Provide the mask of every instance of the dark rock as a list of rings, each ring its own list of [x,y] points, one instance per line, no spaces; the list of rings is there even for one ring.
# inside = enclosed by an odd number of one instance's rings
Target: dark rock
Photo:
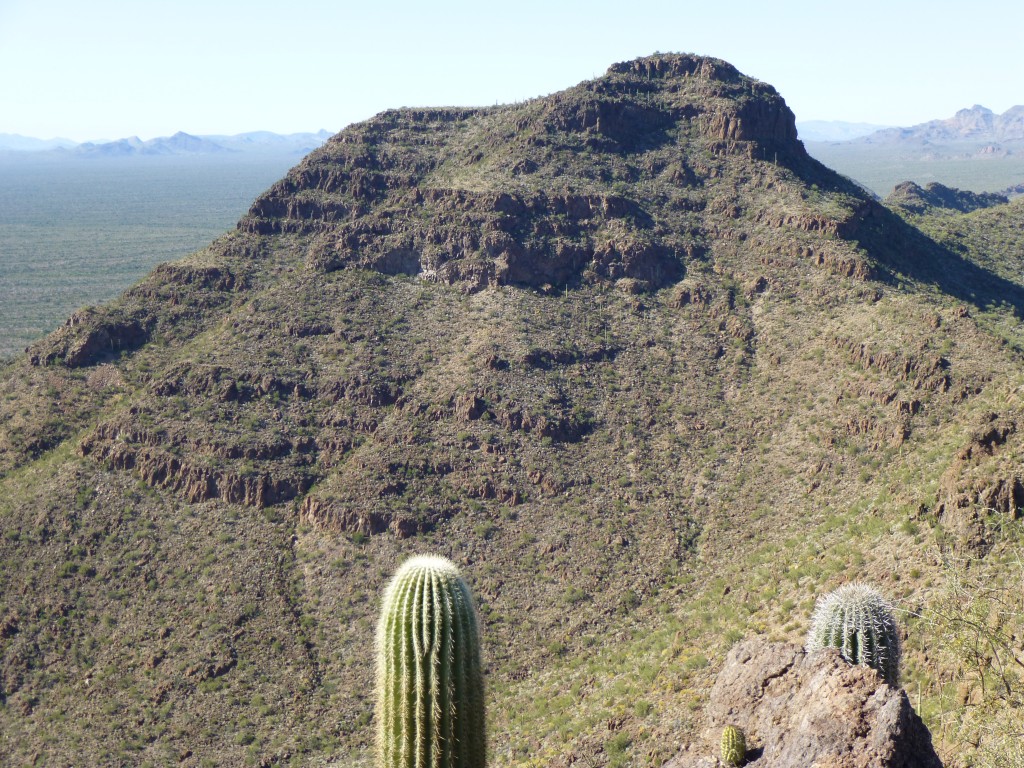
[[[475,394],[471,393],[467,393],[457,399],[455,406],[456,415],[463,421],[470,421],[478,419],[487,411],[487,403],[481,398]]]
[[[706,711],[703,739],[682,749],[664,768],[711,768],[718,765],[718,740],[725,725],[737,725],[747,735],[747,765],[759,768],[803,768],[813,766],[836,768],[941,768],[941,762],[933,749],[930,733],[914,711],[905,692],[885,684],[876,671],[865,666],[853,666],[842,659],[838,652],[830,649],[810,654],[793,644],[771,644],[759,638],[745,641],[732,648],[712,690]]]
[[[122,316],[118,313],[88,308],[76,312],[65,322],[64,326],[25,350],[32,365],[39,366],[61,363],[70,368],[89,366],[115,357],[122,352],[135,350],[149,340],[148,329],[136,318]]]
[[[914,214],[921,214],[932,208],[953,210],[966,213],[979,209],[1007,203],[1009,197],[995,193],[979,193],[947,187],[941,184],[933,182],[922,187],[910,180],[897,185],[884,202],[888,205],[897,207]]]
[[[260,508],[290,500],[308,490],[313,480],[305,477],[275,477],[268,473],[244,474],[224,469],[214,469],[163,450],[164,436],[131,431],[114,424],[102,424],[80,441],[78,450],[82,456],[89,456],[113,469],[134,470],[149,486],[171,489],[193,504],[212,499]],[[243,456],[272,457],[291,447],[289,443],[285,446],[268,445],[251,447],[238,452]]]

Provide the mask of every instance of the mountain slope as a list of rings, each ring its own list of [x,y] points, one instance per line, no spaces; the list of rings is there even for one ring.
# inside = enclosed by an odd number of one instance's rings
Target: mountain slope
[[[372,734],[372,633],[378,593],[395,565],[410,552],[440,552],[461,563],[481,603],[487,661],[493,765],[659,765],[689,736],[710,675],[732,642],[748,632],[800,639],[815,595],[851,578],[879,581],[914,614],[937,602],[944,578],[937,550],[996,562],[1021,511],[1015,476],[1002,458],[1019,451],[1021,357],[1000,331],[1024,310],[1020,280],[930,237],[809,157],[797,140],[793,116],[775,90],[714,59],[669,54],[615,65],[601,78],[526,104],[482,109],[395,110],[340,132],[256,200],[235,231],[181,262],[162,266],[108,307],[83,309],[3,371],[6,395],[0,406],[2,745],[17,761],[126,762],[363,764]],[[927,650],[936,629],[909,616],[907,681],[922,686],[928,717],[948,693]]]

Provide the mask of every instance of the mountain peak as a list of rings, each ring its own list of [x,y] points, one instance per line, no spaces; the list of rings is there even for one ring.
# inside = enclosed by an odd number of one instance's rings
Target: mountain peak
[[[1024,308],[1021,287],[948,250],[803,153],[786,104],[775,90],[714,59],[661,55],[614,66],[603,76],[546,97],[501,107],[392,110],[340,132],[259,197],[235,230],[182,261],[161,266],[107,307],[83,310],[3,371],[0,405],[0,563],[0,724],[16,764],[130,764],[185,755],[191,763],[366,763],[372,734],[373,614],[387,575],[411,553],[438,553],[458,563],[479,596],[493,679],[488,705],[497,766],[512,765],[531,753],[549,765],[661,763],[700,728],[695,715],[730,644],[752,627],[796,640],[812,595],[861,573],[929,600],[931,578],[943,579],[936,546],[952,547],[977,524],[1009,537],[1023,506],[1019,470],[1024,435],[1016,322],[974,319],[997,301]],[[942,632],[922,622],[907,635],[915,654],[941,643]],[[129,744],[122,739],[126,717],[143,722]],[[954,675],[955,658],[936,674]]]
[[[650,91],[652,83],[668,103],[681,111],[675,114],[675,118],[691,119],[687,107],[719,112],[718,118],[709,127],[712,138],[723,140],[759,141],[772,143],[795,144],[797,137],[794,116],[776,90],[771,86],[744,75],[731,64],[720,59],[683,53],[679,54],[658,54],[612,65],[604,77],[595,82],[617,86],[621,93],[638,95]]]
[[[610,65],[606,75],[623,74],[639,74],[649,79],[658,78],[686,78],[695,76],[707,79],[721,80],[725,82],[734,82],[743,77],[733,65],[721,59],[685,53],[657,53],[652,55]]]
[[[960,109],[950,118],[934,120],[908,127],[886,128],[854,141],[861,143],[882,143],[919,142],[938,143],[964,141],[985,142],[1015,141],[1024,139],[1024,107],[1015,106],[1000,115],[981,105],[976,104],[971,107]]]
[[[605,75],[560,92],[520,104],[488,108],[392,109],[336,135],[258,199],[238,227],[254,234],[294,233],[309,238],[306,266],[319,272],[354,267],[414,275],[475,290],[494,285],[563,286],[627,278],[653,289],[682,277],[686,262],[706,250],[705,209],[728,204],[717,198],[715,179],[746,173],[761,178],[777,175],[779,167],[804,167],[809,161],[797,137],[794,116],[774,88],[743,75],[724,61],[684,54],[663,54],[613,65]],[[669,205],[661,215],[652,212],[653,199]]]

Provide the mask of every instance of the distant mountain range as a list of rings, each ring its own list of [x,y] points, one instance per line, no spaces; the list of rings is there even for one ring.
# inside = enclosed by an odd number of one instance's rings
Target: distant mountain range
[[[0,133],[0,151],[17,152],[35,152],[46,151],[61,148],[75,147],[77,143],[72,140],[64,138],[42,139],[15,134]]]
[[[797,123],[800,139],[809,142],[845,142],[856,141],[863,144],[896,143],[933,143],[944,144],[954,142],[1003,142],[1024,140],[1024,105],[1013,106],[1001,115],[981,105],[975,105],[958,111],[950,118],[933,120],[908,127],[896,127],[838,121],[806,121]]]
[[[860,136],[849,134],[844,138],[840,129],[829,131],[800,128],[800,137],[813,157],[873,190],[877,195],[886,196],[897,184],[909,180],[921,185],[936,183],[977,192],[998,192],[1007,196],[1019,195],[1024,183],[1024,106],[1014,106],[1000,115],[979,104],[956,112],[951,118],[933,120],[908,127],[888,127]]]
[[[145,141],[134,136],[113,141],[79,143],[61,138],[46,140],[14,134],[0,134],[0,152],[35,153],[75,156],[98,157],[162,156],[183,155],[208,155],[238,152],[281,153],[304,155],[321,145],[332,134],[324,129],[314,133],[296,133],[283,135],[265,131],[248,132],[234,135],[219,135],[197,136],[182,132]]]
[[[864,143],[895,143],[899,142],[942,143],[965,141],[976,142],[1003,142],[1024,140],[1024,104],[1012,107],[1000,115],[981,105],[975,105],[969,108],[960,110],[951,118],[935,120],[905,128],[888,128],[877,131],[860,139]]]

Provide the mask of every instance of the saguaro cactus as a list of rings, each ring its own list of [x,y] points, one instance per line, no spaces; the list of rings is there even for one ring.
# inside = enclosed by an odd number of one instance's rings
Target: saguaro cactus
[[[746,745],[744,733],[741,729],[735,726],[729,725],[723,729],[721,740],[721,761],[728,766],[741,766],[745,760],[746,750]]]
[[[808,642],[809,651],[829,647],[838,648],[845,659],[853,664],[865,664],[877,670],[890,685],[898,686],[901,653],[898,629],[892,607],[877,590],[863,584],[855,583],[842,586],[818,601],[812,619]]]
[[[478,622],[470,590],[453,563],[443,557],[415,556],[401,565],[386,589],[377,630],[377,692],[378,752],[380,768],[484,768],[486,746],[483,678]]]

